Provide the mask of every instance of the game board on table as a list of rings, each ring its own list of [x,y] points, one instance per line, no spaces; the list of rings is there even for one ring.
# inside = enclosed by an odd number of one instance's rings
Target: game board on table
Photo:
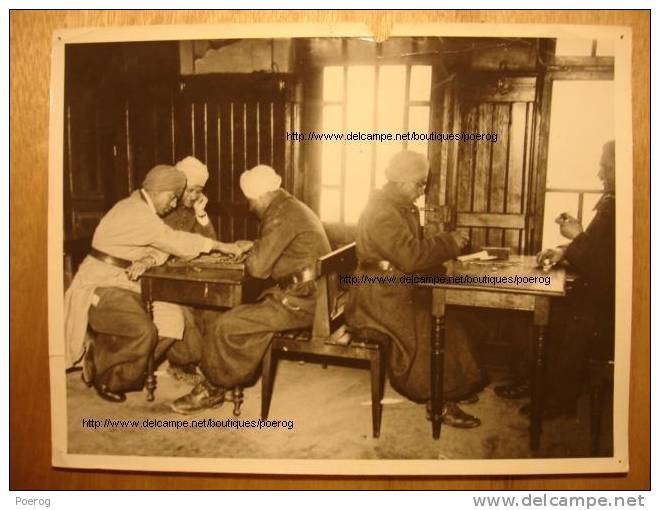
[[[211,254],[204,254],[190,260],[178,259],[173,259],[168,262],[168,265],[172,267],[188,267],[204,269],[242,269],[248,254],[244,253],[238,257],[231,255],[219,253],[215,253]]]

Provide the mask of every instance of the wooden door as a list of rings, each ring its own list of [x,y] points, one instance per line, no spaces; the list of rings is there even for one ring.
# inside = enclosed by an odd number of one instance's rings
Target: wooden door
[[[535,106],[536,78],[530,77],[515,77],[511,78],[474,76],[469,79],[462,80],[459,89],[460,121],[460,132],[471,133],[497,133],[497,142],[483,141],[459,142],[454,176],[448,177],[447,200],[453,226],[470,234],[472,251],[484,246],[509,246],[513,253],[527,253],[530,248],[529,238],[533,212],[530,207],[531,179],[533,175],[534,131],[536,111]]]

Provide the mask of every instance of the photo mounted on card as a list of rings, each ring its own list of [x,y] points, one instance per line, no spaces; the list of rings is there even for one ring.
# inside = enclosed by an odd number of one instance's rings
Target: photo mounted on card
[[[57,31],[53,38],[50,133],[49,300],[53,465],[57,467],[157,471],[355,475],[392,475],[598,473],[627,471],[632,244],[631,30],[623,27],[539,25],[395,24],[387,39],[377,41],[364,25],[271,24],[102,28]]]

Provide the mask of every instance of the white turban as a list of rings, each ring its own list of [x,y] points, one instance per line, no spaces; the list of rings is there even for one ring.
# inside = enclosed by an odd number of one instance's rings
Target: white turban
[[[249,199],[255,199],[268,192],[277,190],[280,186],[282,178],[276,173],[274,169],[266,165],[259,165],[251,169],[244,171],[240,177],[240,187],[245,196]]]
[[[175,167],[183,173],[186,177],[188,187],[197,186],[204,187],[209,177],[208,169],[201,161],[191,156],[189,156],[176,163]]]

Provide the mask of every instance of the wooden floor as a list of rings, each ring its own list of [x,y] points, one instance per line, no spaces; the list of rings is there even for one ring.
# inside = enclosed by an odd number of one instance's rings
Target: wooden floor
[[[528,420],[518,414],[518,409],[524,401],[506,401],[497,397],[490,386],[480,393],[480,401],[463,409],[482,418],[483,426],[469,431],[443,427],[441,440],[432,440],[430,423],[425,418],[424,406],[410,402],[388,387],[385,394],[381,438],[371,438],[371,420],[369,372],[359,368],[330,366],[325,370],[319,364],[280,360],[269,419],[293,422],[291,430],[286,426],[275,429],[235,429],[217,428],[180,430],[148,427],[83,428],[82,419],[174,420],[184,418],[170,411],[168,403],[173,399],[188,392],[191,387],[170,377],[163,366],[159,369],[156,401],[147,403],[144,393],[130,393],[126,402],[119,404],[106,403],[82,383],[79,372],[67,374],[69,453],[124,455],[245,458],[334,459],[471,459],[550,457],[589,457],[588,410],[582,401],[577,418],[560,418],[545,422],[541,448],[533,454],[528,447]],[[259,418],[260,400],[260,382],[245,390],[245,401],[240,419],[255,420]],[[221,408],[206,411],[189,419],[212,418],[216,420],[234,419],[231,404],[225,403]],[[611,429],[607,429],[605,441],[611,441]]]

